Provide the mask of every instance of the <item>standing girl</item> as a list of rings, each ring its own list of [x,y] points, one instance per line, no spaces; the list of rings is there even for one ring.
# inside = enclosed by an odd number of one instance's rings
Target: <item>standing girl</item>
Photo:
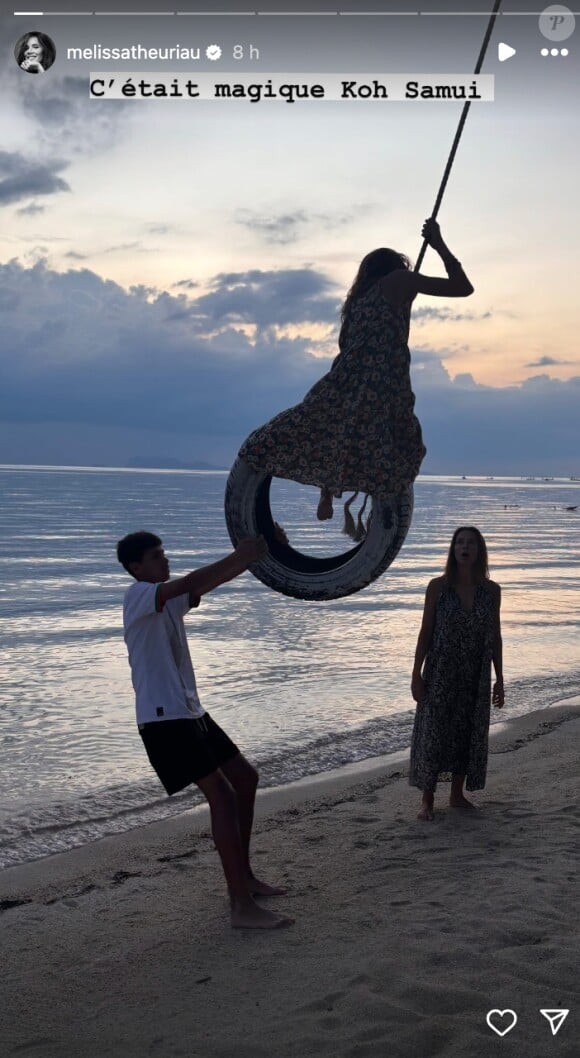
[[[423,796],[418,819],[432,821],[435,790],[438,779],[451,777],[450,806],[460,808],[474,808],[463,794],[464,782],[469,791],[485,788],[491,696],[495,707],[502,708],[504,701],[500,615],[501,587],[489,579],[487,548],[479,529],[461,526],[453,534],[444,575],[433,579],[427,587],[423,619],[416,650],[411,689],[417,707],[411,746],[410,784],[422,790]],[[496,681],[491,695],[491,663],[495,669]]]

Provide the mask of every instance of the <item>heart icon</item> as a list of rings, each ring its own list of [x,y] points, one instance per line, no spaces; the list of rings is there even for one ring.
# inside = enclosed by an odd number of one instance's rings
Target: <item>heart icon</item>
[[[515,1011],[508,1009],[504,1010],[492,1009],[487,1014],[486,1020],[489,1027],[498,1035],[502,1037],[511,1031],[515,1026],[518,1020]]]

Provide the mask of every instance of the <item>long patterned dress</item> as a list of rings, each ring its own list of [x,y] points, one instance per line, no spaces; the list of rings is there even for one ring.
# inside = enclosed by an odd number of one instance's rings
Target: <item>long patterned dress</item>
[[[238,454],[254,469],[304,484],[327,488],[337,497],[344,491],[365,492],[380,499],[401,491],[415,480],[425,453],[420,425],[414,413],[414,395],[411,388],[408,340],[411,304],[395,305],[389,303],[376,285],[356,300],[341,333],[340,351],[328,373],[313,386],[301,403],[279,414],[248,437]]]
[[[433,638],[424,666],[425,696],[417,706],[411,745],[410,784],[424,790],[433,790],[438,780],[450,778],[453,773],[466,775],[466,790],[484,789],[486,778],[491,697],[491,667],[494,633],[494,602],[490,584],[482,583],[476,587],[472,611],[466,611],[453,587],[444,584],[437,602]]]

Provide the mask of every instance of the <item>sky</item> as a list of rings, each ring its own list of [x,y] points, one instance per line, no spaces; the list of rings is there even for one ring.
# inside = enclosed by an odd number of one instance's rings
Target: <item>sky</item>
[[[462,106],[456,103],[307,102],[303,104],[90,100],[89,72],[214,73],[217,67],[202,55],[208,43],[221,43],[220,78],[280,71],[297,80],[330,71],[361,78],[367,73],[471,73],[488,20],[482,16],[399,18],[114,18],[46,17],[30,25],[5,13],[1,21],[0,274],[0,463],[75,463],[121,465],[136,457],[229,465],[248,432],[300,399],[336,356],[339,309],[363,256],[378,245],[392,246],[416,259],[422,222],[430,214]],[[580,362],[577,285],[580,232],[576,186],[580,157],[578,30],[567,39],[568,57],[541,57],[543,38],[536,18],[506,14],[496,28],[483,72],[495,75],[495,102],[473,104],[439,216],[444,236],[471,279],[476,291],[469,299],[416,298],[411,325],[412,380],[428,452],[422,471],[434,473],[580,474]],[[201,60],[168,62],[103,60],[66,61],[67,46],[130,44],[201,46]],[[29,29],[47,32],[57,44],[57,61],[44,75],[30,76],[19,69],[12,53],[17,38]],[[428,250],[421,271],[444,275],[438,256]],[[260,59],[233,61],[233,46],[258,50]],[[517,48],[512,60],[498,63],[497,42]]]

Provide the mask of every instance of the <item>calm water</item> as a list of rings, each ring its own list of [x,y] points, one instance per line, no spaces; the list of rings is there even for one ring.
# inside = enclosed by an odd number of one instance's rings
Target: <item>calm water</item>
[[[428,478],[416,481],[414,523],[398,560],[379,582],[353,596],[326,604],[299,602],[269,591],[248,573],[207,596],[187,620],[201,701],[259,765],[266,786],[409,746],[413,714],[409,683],[426,583],[442,570],[451,533],[458,524],[475,523],[487,538],[492,576],[502,584],[507,717],[522,714],[580,692],[580,593],[577,576],[580,547],[580,512],[562,509],[580,503],[580,482]],[[223,556],[231,549],[222,514],[226,473],[0,467],[0,638],[2,665],[0,676],[0,866],[30,859],[183,810],[193,804],[191,791],[168,800],[148,765],[134,722],[134,702],[121,626],[122,596],[129,582],[113,551],[120,535],[144,527],[162,536],[175,576]],[[298,548],[320,554],[345,550],[340,506],[331,524],[315,521],[316,491],[280,481],[272,492],[274,512]]]

